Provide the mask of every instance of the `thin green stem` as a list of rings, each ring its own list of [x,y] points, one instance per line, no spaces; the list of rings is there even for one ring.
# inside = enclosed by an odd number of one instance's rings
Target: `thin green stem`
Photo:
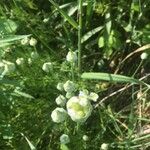
[[[82,70],[81,65],[81,57],[82,47],[81,43],[82,31],[82,8],[83,0],[78,0],[78,15],[79,19],[78,34],[78,67],[79,75],[80,75]]]
[[[143,63],[143,60],[141,60],[140,63],[132,76],[133,78],[137,72],[138,72]]]
[[[74,67],[75,69],[74,64],[75,63],[71,63],[71,69],[72,79],[73,83],[75,81],[74,72]]]
[[[80,133],[80,129],[81,123],[77,123],[76,130],[79,134]]]

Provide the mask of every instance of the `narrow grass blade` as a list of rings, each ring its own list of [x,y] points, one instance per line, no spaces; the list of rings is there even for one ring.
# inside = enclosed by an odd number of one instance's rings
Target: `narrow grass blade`
[[[85,79],[93,79],[102,80],[114,82],[122,82],[129,83],[140,84],[144,82],[138,80],[131,77],[129,77],[121,75],[112,74],[106,73],[83,73],[81,77]]]
[[[26,98],[33,99],[34,99],[34,97],[26,93],[16,90],[14,90],[14,93],[20,96],[22,96]]]
[[[78,4],[75,2],[70,2],[59,6],[60,9],[66,8],[72,6],[74,4]]]
[[[9,46],[10,45],[14,43],[0,43],[0,48],[3,47]]]
[[[142,140],[150,139],[150,134],[146,134],[146,135],[133,139],[132,142],[138,142]]]
[[[68,15],[71,16],[75,13],[78,9],[77,3],[73,2],[75,3],[72,3],[72,5],[68,12]],[[86,6],[86,3],[83,3],[82,6]]]
[[[0,40],[0,45],[2,43],[11,42],[25,38],[31,35],[9,35],[11,36],[7,36],[1,39]]]
[[[10,35],[12,36],[7,36],[1,39],[0,40],[0,47],[2,47],[12,44],[12,42],[19,40],[20,40],[29,36],[31,35]]]
[[[90,0],[87,2],[86,18],[86,25],[90,25],[90,24],[92,20],[91,17],[92,19],[93,9],[93,5],[94,1]]]
[[[71,16],[77,11],[78,7],[77,9],[77,4],[76,4],[72,5],[72,6],[68,11],[68,16]]]
[[[78,25],[74,19],[69,16],[68,15],[66,12],[61,9],[60,9],[59,5],[52,0],[48,0],[55,6],[53,7],[57,7],[56,8],[61,14],[64,18],[65,19],[75,28],[78,29]]]
[[[35,146],[31,143],[29,139],[22,133],[20,134],[24,137],[28,144],[30,148],[30,150],[36,150]]]
[[[146,148],[147,147],[148,148],[150,146],[150,142],[145,143],[144,141],[144,145],[142,142],[142,144],[138,144],[134,146],[129,147],[134,150],[138,148],[144,148],[142,147]],[[147,150],[148,150],[149,149],[147,149]]]
[[[82,43],[84,43],[86,41],[92,36],[98,32],[103,29],[103,26],[100,26],[88,32],[82,37],[81,42]]]

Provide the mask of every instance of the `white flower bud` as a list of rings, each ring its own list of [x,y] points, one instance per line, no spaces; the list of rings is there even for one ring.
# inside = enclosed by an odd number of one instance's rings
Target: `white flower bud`
[[[67,113],[65,109],[57,107],[57,108],[53,110],[51,114],[51,119],[52,117],[53,122],[60,123],[64,121],[65,121],[65,120],[67,117]]]
[[[64,90],[63,85],[63,83],[58,83],[56,88],[60,91],[63,91]]]
[[[46,62],[48,63],[44,63],[42,67],[42,70],[46,72],[47,73],[51,72],[53,68],[53,66],[51,62]]]
[[[83,89],[85,90],[79,91],[79,97],[88,98],[89,94],[89,91],[87,89]]]
[[[55,100],[57,105],[64,106],[66,103],[66,99],[63,95],[59,95],[56,99],[57,100]]]
[[[67,97],[65,98],[69,98],[68,99],[74,96],[74,93],[67,92],[65,96]]]
[[[143,60],[147,59],[148,55],[146,52],[143,52],[140,56],[142,60]]]
[[[70,142],[70,139],[68,135],[64,134],[63,133],[60,137],[60,140],[61,144],[66,144]]]
[[[22,45],[26,45],[29,44],[29,38],[27,37],[23,39],[22,38],[21,43]]]
[[[89,96],[89,99],[95,102],[96,102],[99,97],[98,94],[97,94],[93,92],[91,92]]]
[[[105,143],[104,142],[101,146],[101,150],[108,150],[108,147],[109,145]]]
[[[66,57],[66,59],[68,62],[72,62],[72,63],[77,61],[77,57],[76,52],[69,51]]]
[[[75,91],[76,90],[75,85],[72,81],[68,80],[64,85],[64,89],[66,92],[71,93]]]
[[[38,58],[39,58],[39,54],[36,52],[31,52],[31,57],[34,61],[35,60]]]
[[[35,46],[37,44],[37,40],[34,38],[32,36],[29,42],[29,43],[31,46]]]
[[[17,58],[16,63],[17,65],[21,65],[24,64],[24,58]]]
[[[97,94],[93,92],[92,91],[89,95],[89,91],[85,89],[86,90],[80,91],[79,92],[79,97],[84,98],[86,98],[95,102],[96,102],[99,96],[97,95],[99,94]]]
[[[49,18],[44,18],[43,21],[45,23],[47,23],[49,20]]]
[[[91,114],[92,110],[92,106],[89,100],[88,100],[84,98],[73,96],[75,97],[70,98],[67,103],[66,106],[67,104],[67,108],[68,114],[71,118],[73,121],[78,122],[85,122],[87,119]]]
[[[30,58],[28,58],[28,64],[31,65],[32,63],[32,59]]]
[[[79,104],[84,107],[88,106],[89,102],[89,99],[87,98],[79,97],[80,99]]]
[[[82,139],[84,140],[82,141],[88,141],[89,139],[89,138],[87,135],[83,135]]]

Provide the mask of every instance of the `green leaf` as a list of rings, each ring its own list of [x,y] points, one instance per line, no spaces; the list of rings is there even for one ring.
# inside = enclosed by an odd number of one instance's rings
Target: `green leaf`
[[[105,37],[101,36],[98,41],[98,44],[99,48],[100,48],[104,47],[105,43],[104,38]]]
[[[108,35],[109,35],[111,31],[111,27],[112,25],[110,13],[106,13],[105,17],[106,21],[106,30]]]
[[[104,73],[83,73],[81,77],[85,79],[92,79],[101,80],[113,82],[122,82],[129,83],[140,84],[142,83],[143,85],[143,82],[138,80],[139,79],[134,79],[134,78],[121,75],[114,74]]]
[[[62,144],[61,144],[60,149],[63,150],[68,150],[70,149],[66,146],[68,145]]]
[[[112,46],[114,41],[114,37],[111,33],[108,39],[108,43],[111,47]]]
[[[9,19],[2,18],[1,20],[0,18],[0,31],[4,34],[8,34],[16,32],[18,25],[13,21]]]
[[[61,9],[60,9],[59,5],[52,0],[48,0],[55,6],[53,7],[57,7],[56,8],[61,14],[64,18],[65,19],[75,28],[78,29],[78,25],[74,19],[69,16],[68,15],[66,12]]]
[[[139,4],[137,3],[132,3],[131,8],[131,10],[133,10],[137,12],[141,11],[140,10]]]
[[[110,42],[108,42],[111,48],[112,47],[116,49],[120,48],[121,47],[121,43],[120,38],[121,37],[120,33],[116,30],[112,30],[108,40]]]

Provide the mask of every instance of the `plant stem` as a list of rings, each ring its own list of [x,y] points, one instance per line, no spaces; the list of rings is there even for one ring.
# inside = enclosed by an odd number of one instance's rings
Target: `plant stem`
[[[141,60],[140,63],[132,76],[133,78],[139,70],[143,63],[143,60]]]
[[[83,0],[78,0],[78,15],[79,19],[78,34],[78,68],[79,76],[81,73],[81,69],[82,71],[81,64],[81,55],[82,47],[81,43],[82,31],[82,6]]]
[[[72,79],[73,83],[75,81],[74,72],[75,67],[73,66],[75,66],[74,63],[71,63],[71,69]]]

